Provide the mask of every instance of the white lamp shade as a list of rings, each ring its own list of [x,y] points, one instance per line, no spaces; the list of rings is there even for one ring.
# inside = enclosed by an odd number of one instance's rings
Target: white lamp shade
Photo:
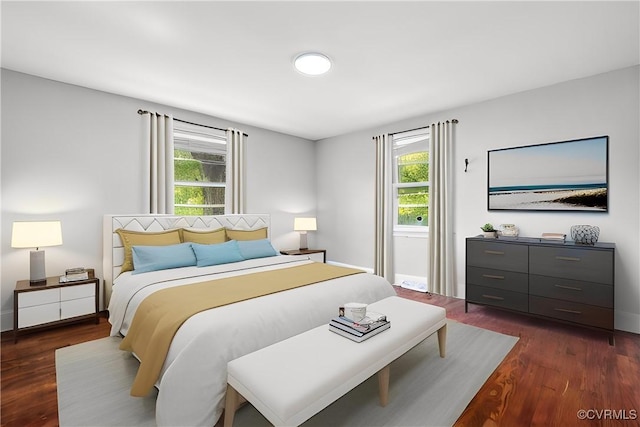
[[[317,231],[316,217],[310,218],[294,218],[294,231]]]
[[[62,245],[62,238],[61,225],[60,221],[21,221],[17,222],[13,222],[11,247],[16,248],[36,248],[50,246]]]

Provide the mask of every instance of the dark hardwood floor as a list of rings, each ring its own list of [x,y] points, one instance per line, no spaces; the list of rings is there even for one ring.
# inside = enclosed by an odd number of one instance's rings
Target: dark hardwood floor
[[[399,296],[445,307],[449,318],[468,324],[519,337],[519,341],[473,399],[456,423],[456,427],[469,426],[640,426],[640,335],[617,332],[615,346],[610,346],[605,333],[528,317],[474,305],[469,305],[469,313],[464,313],[464,300],[421,293],[397,288]],[[58,426],[54,351],[58,348],[108,336],[110,326],[104,317],[98,325],[89,322],[26,335],[14,345],[12,333],[2,333],[0,374],[1,426]],[[589,411],[587,420],[579,419],[579,410]]]
[[[465,323],[520,338],[512,350],[485,383],[456,422],[455,427],[528,426],[640,426],[640,335],[616,331],[615,346],[609,346],[607,333],[591,330],[471,304],[465,314],[463,300],[398,289],[398,295],[445,307],[449,318]],[[586,411],[587,420],[579,419],[580,410]]]

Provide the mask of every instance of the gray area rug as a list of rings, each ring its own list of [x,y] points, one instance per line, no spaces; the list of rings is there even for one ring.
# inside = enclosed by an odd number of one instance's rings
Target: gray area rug
[[[306,422],[303,426],[360,426],[364,427],[387,426],[450,426],[454,423],[483,384],[519,339],[449,320],[448,325],[446,358],[440,358],[435,334],[392,363],[388,406],[379,407],[377,377],[371,378]],[[139,363],[126,353],[118,350],[119,338],[110,337],[56,350],[56,367],[58,391],[59,420],[61,426],[154,426],[155,394],[144,398],[134,398],[129,395],[129,388]],[[270,426],[269,422],[249,404],[237,410],[234,426]]]

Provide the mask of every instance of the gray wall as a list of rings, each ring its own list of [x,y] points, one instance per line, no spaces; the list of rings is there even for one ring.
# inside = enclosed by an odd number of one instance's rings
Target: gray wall
[[[140,167],[143,161],[141,141],[142,117],[136,113],[139,108],[173,114],[177,118],[222,128],[237,127],[247,133],[247,213],[271,213],[273,244],[278,249],[298,248],[299,235],[293,231],[293,219],[296,214],[315,215],[316,193],[314,143],[307,140],[152,103],[39,78],[3,69],[1,73],[2,94],[1,199],[2,206],[1,229],[1,330],[12,329],[13,290],[17,280],[29,278],[29,250],[10,248],[12,222],[18,220],[57,219],[62,220],[63,246],[45,248],[47,275],[60,275],[70,266],[95,267],[98,277],[102,277],[102,218],[104,214],[144,213]],[[309,233],[309,244],[314,245],[315,233]]]
[[[427,125],[433,122],[457,118],[454,152],[454,228],[456,252],[457,296],[464,297],[464,238],[480,233],[479,227],[488,221],[494,224],[513,223],[519,227],[523,236],[538,236],[543,232],[562,232],[568,234],[570,226],[576,224],[598,225],[601,229],[600,241],[616,242],[616,328],[640,333],[640,263],[639,172],[640,67],[636,66],[588,78],[571,81],[426,116],[418,117],[358,132],[318,141],[316,148],[318,187],[318,220],[322,227],[318,234],[318,245],[327,248],[329,259],[369,268],[373,267],[374,201],[374,149],[372,137],[380,133],[401,131]],[[486,152],[491,149],[574,139],[609,134],[609,166],[610,200],[609,213],[489,212],[486,208]],[[427,277],[427,244],[425,239],[398,238],[394,241],[396,253],[395,272],[400,275]],[[470,161],[468,172],[464,173],[464,158]]]
[[[1,222],[1,329],[12,328],[12,292],[16,281],[28,277],[28,250],[10,248],[11,225],[14,220],[55,219],[62,220],[64,245],[46,249],[48,275],[61,274],[66,267],[80,265],[95,268],[101,276],[101,223],[104,213],[138,213],[143,212],[140,143],[141,123],[138,108],[171,113],[183,119],[224,128],[234,125],[248,133],[247,160],[248,167],[247,212],[272,214],[274,245],[280,249],[297,247],[299,235],[292,231],[293,216],[318,214],[318,231],[309,235],[309,246],[327,248],[329,260],[369,268],[373,266],[374,135],[405,130],[452,118],[459,119],[454,150],[454,194],[457,296],[464,297],[464,237],[477,234],[481,223],[516,223],[524,236],[536,236],[545,231],[567,232],[572,224],[595,224],[601,227],[601,241],[616,242],[616,328],[640,333],[640,233],[638,161],[640,67],[633,67],[391,124],[315,142],[165,106],[2,70]],[[486,208],[486,150],[578,138],[604,134],[610,135],[610,212],[606,214],[582,213],[530,213],[488,212]],[[394,241],[397,248],[396,273],[409,276],[427,277],[426,239],[398,238]],[[464,158],[470,158],[469,172],[464,173]]]

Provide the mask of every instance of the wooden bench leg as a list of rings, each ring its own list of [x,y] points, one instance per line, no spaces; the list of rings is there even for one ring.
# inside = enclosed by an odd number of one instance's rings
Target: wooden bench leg
[[[227,384],[227,389],[226,393],[224,415],[224,427],[232,427],[235,414],[236,410],[240,403],[240,394],[231,386]]]
[[[444,358],[446,353],[446,340],[447,324],[446,324],[440,328],[437,332],[438,340],[439,347],[440,357]]]
[[[387,365],[378,372],[379,396],[380,403],[383,407],[387,405],[388,401],[389,388],[390,372],[390,365]]]

